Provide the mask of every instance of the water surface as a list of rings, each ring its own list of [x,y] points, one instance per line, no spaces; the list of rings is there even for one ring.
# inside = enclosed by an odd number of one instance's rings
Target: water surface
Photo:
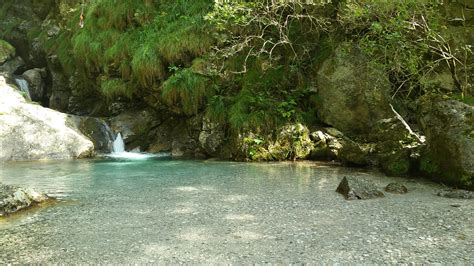
[[[378,263],[399,262],[472,262],[473,230],[472,216],[474,207],[471,201],[440,198],[434,195],[441,187],[424,181],[385,177],[377,172],[313,163],[248,163],[159,159],[134,161],[108,159],[46,162],[10,163],[0,165],[0,182],[36,188],[62,200],[59,204],[28,212],[0,221],[0,263],[156,263],[160,262],[231,263],[366,262]],[[343,175],[355,175],[375,182],[381,187],[393,181],[402,181],[411,191],[405,195],[388,195],[382,199],[362,201],[347,201],[334,191]],[[452,204],[462,205],[455,209]]]

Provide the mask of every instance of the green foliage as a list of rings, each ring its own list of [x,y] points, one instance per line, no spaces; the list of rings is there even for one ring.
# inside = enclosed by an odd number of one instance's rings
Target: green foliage
[[[15,49],[12,45],[5,41],[1,39],[0,40],[0,63],[2,63],[6,60],[15,55]]]
[[[208,25],[202,17],[211,9],[211,0],[187,1],[182,0],[176,1],[167,0],[155,1],[131,1],[99,0],[92,1],[85,5],[85,27],[81,29],[77,24],[78,18],[81,10],[79,5],[75,5],[75,10],[66,21],[65,27],[61,32],[60,36],[47,40],[47,46],[51,52],[58,54],[59,59],[64,68],[71,74],[78,72],[85,73],[81,76],[87,77],[86,73],[94,73],[98,76],[106,76],[112,79],[111,84],[116,84],[119,79],[128,86],[117,86],[121,88],[106,96],[137,96],[150,94],[152,88],[159,87],[168,76],[167,69],[168,64],[183,65],[189,65],[194,58],[204,54],[209,50],[213,43],[213,38],[206,33]],[[105,88],[109,88],[108,83],[101,82],[100,91],[104,93],[110,91],[102,88],[105,83]]]
[[[112,98],[118,96],[126,96],[130,98],[132,96],[133,90],[128,88],[128,85],[125,83],[120,79],[106,79],[101,82],[101,85],[100,90],[102,94],[110,98]]]
[[[245,159],[256,161],[286,160],[290,159],[292,160],[303,159],[309,156],[314,147],[314,145],[309,136],[309,130],[301,124],[297,123],[298,124],[289,124],[282,127],[278,128],[278,133],[276,137],[269,135],[265,137],[252,133],[247,133],[242,139],[240,148]]]
[[[192,71],[192,70],[188,68],[186,69],[178,70],[162,84],[162,97],[170,106],[177,106],[179,110],[189,115],[198,113],[198,112],[204,101],[205,97],[207,97],[209,93],[209,79]]]
[[[349,0],[341,4],[338,20],[342,27],[358,41],[359,45],[377,67],[382,67],[388,74],[394,86],[394,95],[402,94],[408,97],[422,94],[434,89],[427,83],[421,81],[430,78],[427,76],[442,64],[447,64],[453,71],[457,71],[453,65],[454,55],[441,32],[443,25],[443,17],[440,11],[441,3],[433,1],[410,0],[406,1],[393,1],[371,0],[367,1]],[[457,79],[455,74],[453,78]]]

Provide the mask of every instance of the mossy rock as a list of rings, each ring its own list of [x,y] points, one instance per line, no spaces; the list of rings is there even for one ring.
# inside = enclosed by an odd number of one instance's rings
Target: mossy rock
[[[422,102],[422,114],[420,122],[426,135],[427,143],[426,150],[423,152],[420,165],[420,169],[425,175],[444,183],[463,188],[474,189],[474,107],[455,100],[445,100],[437,98],[425,98]]]
[[[409,150],[400,150],[397,152],[383,155],[379,155],[379,159],[383,170],[387,175],[394,176],[400,176],[408,174],[411,168],[411,163],[409,154]]]
[[[12,45],[5,41],[0,39],[0,64],[2,64],[6,62],[6,61],[10,59],[14,56],[16,52],[14,47]]]

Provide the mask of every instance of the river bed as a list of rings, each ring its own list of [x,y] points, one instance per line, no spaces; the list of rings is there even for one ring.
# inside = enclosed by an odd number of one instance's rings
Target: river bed
[[[0,221],[0,263],[111,263],[285,263],[443,263],[473,263],[474,229],[474,205],[472,200],[451,199],[435,196],[444,187],[424,180],[387,177],[374,170],[346,168],[335,165],[310,162],[282,163],[251,163],[158,159],[145,160],[90,160],[12,163],[0,164],[0,181],[6,184],[33,187],[59,199],[58,204],[28,211]],[[390,182],[401,182],[408,187],[410,193],[403,195],[386,194],[385,198],[359,201],[347,201],[334,190],[344,175],[356,176],[375,182],[381,189]]]

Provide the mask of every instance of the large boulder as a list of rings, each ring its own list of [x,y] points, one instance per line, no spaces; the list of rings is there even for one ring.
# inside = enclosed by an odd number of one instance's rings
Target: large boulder
[[[344,177],[337,188],[336,191],[344,196],[347,200],[366,199],[371,199],[375,198],[384,197],[384,194],[378,189],[376,185],[369,181],[360,178],[354,177]]]
[[[46,201],[50,198],[45,194],[41,193],[29,188],[25,189],[13,186],[5,185],[0,183],[0,217],[8,215],[14,213],[18,211],[35,205],[36,204]]]
[[[66,159],[88,157],[92,156],[94,151],[94,144],[82,134],[71,120],[71,116],[34,104],[27,103],[22,95],[11,86],[7,85],[4,78],[0,75],[0,161],[21,160],[54,159]]]
[[[318,104],[317,108],[319,117],[323,122],[336,128],[348,135],[366,134],[378,120],[392,116],[389,106],[389,99],[390,83],[387,77],[383,71],[374,67],[369,64],[369,59],[364,56],[360,50],[351,43],[342,43],[335,51],[332,57],[328,58],[323,64],[317,74],[316,80],[318,92]]]
[[[472,189],[474,188],[474,107],[455,100],[425,99],[422,102],[422,109],[421,124],[426,135],[427,141],[427,146],[421,161],[421,170],[430,176],[435,178],[442,182]]]

